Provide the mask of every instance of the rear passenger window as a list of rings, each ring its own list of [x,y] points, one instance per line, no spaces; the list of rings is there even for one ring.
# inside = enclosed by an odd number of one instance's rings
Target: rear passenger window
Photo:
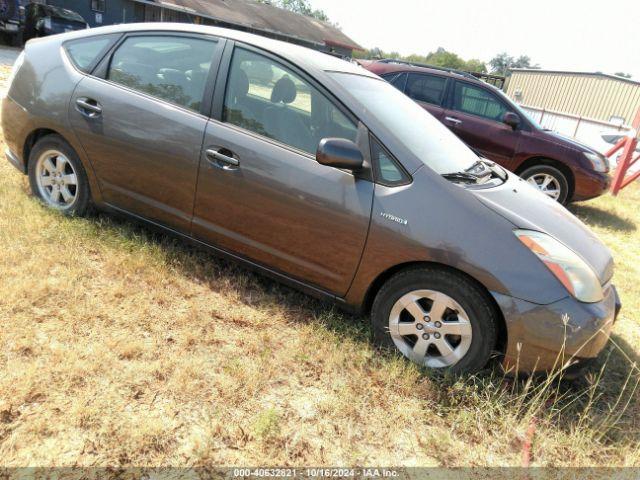
[[[184,37],[152,36],[136,37],[127,38],[115,52],[111,60],[107,77],[111,81],[175,104],[196,111],[200,110],[209,71],[217,46],[217,41]]]
[[[116,39],[118,35],[104,35],[106,36],[93,37],[85,39],[72,41],[65,44],[65,48],[70,58],[77,68],[87,74],[106,50]]]
[[[356,124],[331,102],[328,98],[293,71],[268,57],[240,48],[235,48],[226,88],[223,115],[223,121],[241,127],[311,154],[315,154],[321,139],[329,137],[345,138],[355,142],[358,130]]]
[[[410,74],[406,86],[405,93],[411,98],[417,101],[424,102],[440,106],[443,100],[446,86],[446,78],[436,76],[417,74]]]

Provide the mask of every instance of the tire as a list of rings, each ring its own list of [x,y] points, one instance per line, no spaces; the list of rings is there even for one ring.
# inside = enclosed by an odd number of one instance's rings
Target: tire
[[[384,348],[396,350],[413,362],[436,371],[456,374],[477,372],[486,366],[496,345],[498,322],[497,314],[486,292],[467,277],[445,269],[426,267],[402,271],[389,279],[378,292],[373,304],[371,318],[375,343]],[[401,307],[408,297],[419,300],[409,302],[406,308]],[[414,317],[425,314],[418,322]],[[440,316],[434,309],[444,312]],[[396,318],[401,320],[394,327]],[[454,353],[446,353],[450,347]],[[429,345],[424,354],[425,343]],[[450,334],[456,331],[462,335]],[[419,308],[416,314],[416,304]],[[443,309],[442,304],[448,305]]]
[[[28,173],[30,185],[33,194],[37,197],[48,207],[59,211],[68,216],[84,216],[87,212],[91,197],[87,174],[78,156],[71,146],[59,135],[49,135],[40,139],[31,150],[28,161]]]
[[[537,187],[541,192],[562,204],[566,204],[570,199],[568,198],[569,192],[569,182],[565,175],[558,169],[549,165],[537,165],[527,169],[520,174],[520,177]],[[546,181],[551,178],[552,180],[546,186],[546,190],[542,188]],[[556,190],[558,196],[547,193]]]

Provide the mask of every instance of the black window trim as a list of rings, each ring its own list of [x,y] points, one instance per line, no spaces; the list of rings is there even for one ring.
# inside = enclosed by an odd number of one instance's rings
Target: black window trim
[[[166,104],[183,110],[192,114],[196,114],[208,118],[214,90],[216,78],[220,67],[224,49],[228,41],[225,37],[221,37],[206,33],[157,30],[148,30],[144,31],[139,31],[123,33],[116,43],[114,43],[106,54],[94,69],[90,75],[100,80],[128,91]],[[190,38],[203,39],[216,42],[219,46],[215,50],[206,82],[202,100],[200,110],[196,111],[175,103],[170,102],[161,98],[150,95],[144,92],[127,87],[119,83],[108,80],[107,75],[114,54],[128,38],[137,37],[147,37],[149,36],[183,37]]]
[[[451,82],[449,77],[442,75],[433,74],[424,72],[407,72],[407,76],[404,84],[404,88],[403,93],[407,94],[406,89],[409,82],[409,78],[411,75],[444,79],[445,81],[444,87],[441,100],[439,104],[418,100],[411,98],[415,101],[424,104],[426,104],[442,108],[445,108],[447,103],[447,97],[449,86]]]
[[[369,154],[371,161],[374,183],[388,187],[397,187],[409,185],[413,182],[413,178],[406,169],[389,150],[372,132],[369,132],[369,146],[370,150]],[[386,181],[382,177],[380,165],[376,158],[374,157],[373,150],[375,144],[379,145],[403,176],[403,179],[395,182]]]

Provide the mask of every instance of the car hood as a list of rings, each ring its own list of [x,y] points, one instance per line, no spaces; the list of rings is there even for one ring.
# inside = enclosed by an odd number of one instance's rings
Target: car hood
[[[470,190],[479,199],[482,204],[511,222],[516,228],[534,230],[548,234],[564,244],[584,259],[592,268],[603,285],[610,280],[613,275],[613,259],[610,251],[588,227],[561,205],[540,192],[517,176],[510,174],[508,180],[499,187],[482,190]]]
[[[581,151],[596,153],[592,148],[582,143],[553,131],[547,130],[543,130],[543,133],[550,138],[550,140],[556,143],[559,143],[565,146]]]

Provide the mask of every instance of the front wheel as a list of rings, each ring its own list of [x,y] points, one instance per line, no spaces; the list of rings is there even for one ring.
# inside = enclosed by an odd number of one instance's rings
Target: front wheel
[[[391,278],[380,290],[375,299],[372,309],[372,324],[376,343],[384,347],[395,349],[408,359],[424,367],[456,373],[473,373],[485,367],[496,345],[498,323],[495,311],[486,293],[467,277],[448,270],[428,267],[400,272]]]
[[[554,167],[549,165],[539,165],[528,168],[520,174],[521,177],[541,192],[559,203],[564,204],[568,201],[569,185],[567,178],[561,171]]]
[[[86,213],[90,199],[90,191],[86,173],[75,151],[59,135],[49,135],[39,140],[30,152],[28,168],[29,179],[32,192],[47,206],[70,216],[81,216]]]

